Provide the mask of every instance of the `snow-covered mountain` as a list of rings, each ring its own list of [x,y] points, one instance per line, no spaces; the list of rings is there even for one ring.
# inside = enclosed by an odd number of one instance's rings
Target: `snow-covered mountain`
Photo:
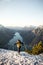
[[[37,55],[31,55],[25,52],[21,52],[19,55],[17,51],[13,51],[9,50],[8,52],[8,50],[0,49],[0,65],[43,65],[43,54]]]

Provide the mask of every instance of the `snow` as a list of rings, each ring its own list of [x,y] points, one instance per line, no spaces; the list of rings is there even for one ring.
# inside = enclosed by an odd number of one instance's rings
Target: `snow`
[[[3,49],[0,49],[0,65],[43,65],[43,54],[37,55],[31,55],[25,52],[20,52],[20,54],[16,51],[7,50]]]

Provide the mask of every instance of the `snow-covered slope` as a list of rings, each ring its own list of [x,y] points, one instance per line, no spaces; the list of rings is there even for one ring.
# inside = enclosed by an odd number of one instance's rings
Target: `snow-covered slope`
[[[0,65],[43,65],[43,54],[37,55],[30,55],[25,52],[21,52],[20,55],[19,55],[17,51],[13,51],[9,50],[0,49]]]

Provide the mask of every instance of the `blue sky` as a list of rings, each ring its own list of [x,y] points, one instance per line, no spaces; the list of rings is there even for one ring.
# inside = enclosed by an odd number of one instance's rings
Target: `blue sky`
[[[0,0],[0,24],[4,25],[5,26],[22,26],[22,27],[26,26],[35,25],[36,26],[43,25],[43,0]]]

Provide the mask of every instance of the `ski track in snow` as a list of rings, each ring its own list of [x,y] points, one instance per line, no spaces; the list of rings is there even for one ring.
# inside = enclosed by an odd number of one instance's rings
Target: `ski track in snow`
[[[21,52],[19,55],[17,51],[13,51],[9,50],[0,49],[0,65],[43,65],[43,54],[37,55],[31,55],[25,52]]]

